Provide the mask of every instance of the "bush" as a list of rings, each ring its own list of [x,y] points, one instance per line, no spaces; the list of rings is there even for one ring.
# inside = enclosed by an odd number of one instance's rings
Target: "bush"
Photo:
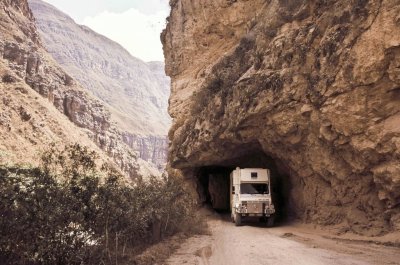
[[[152,242],[156,232],[163,236],[168,236],[178,231],[182,222],[189,216],[192,209],[192,199],[183,189],[182,183],[172,178],[150,179],[150,181],[127,184],[117,172],[108,166],[104,166],[99,169],[96,165],[96,154],[78,145],[73,145],[59,152],[54,146],[42,156],[42,166],[35,168],[0,168],[0,264],[115,264],[119,259],[121,264],[128,251]]]

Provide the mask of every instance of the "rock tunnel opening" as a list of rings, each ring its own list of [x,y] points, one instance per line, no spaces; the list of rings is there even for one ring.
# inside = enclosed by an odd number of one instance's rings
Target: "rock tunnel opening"
[[[271,191],[272,199],[276,209],[276,221],[283,222],[294,216],[294,213],[291,209],[289,200],[291,185],[289,174],[281,162],[267,155],[259,148],[255,148],[247,151],[236,157],[216,164],[197,168],[196,173],[198,184],[198,194],[203,204],[209,204],[215,211],[222,213],[226,213],[230,212],[230,174],[236,167],[245,168],[266,168],[270,169],[271,175]]]

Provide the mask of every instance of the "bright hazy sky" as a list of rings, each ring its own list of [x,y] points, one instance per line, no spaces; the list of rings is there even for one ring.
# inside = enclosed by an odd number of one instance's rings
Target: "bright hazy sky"
[[[165,26],[165,20],[169,13],[168,0],[43,0],[53,5],[73,18],[79,24],[85,25],[119,43],[123,46],[134,56],[146,61],[163,61],[162,45],[160,41],[160,34]]]

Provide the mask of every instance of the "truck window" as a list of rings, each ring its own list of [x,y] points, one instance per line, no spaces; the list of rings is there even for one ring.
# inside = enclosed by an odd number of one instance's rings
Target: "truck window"
[[[243,194],[269,194],[269,189],[268,184],[250,183],[244,183],[240,184],[240,193]]]

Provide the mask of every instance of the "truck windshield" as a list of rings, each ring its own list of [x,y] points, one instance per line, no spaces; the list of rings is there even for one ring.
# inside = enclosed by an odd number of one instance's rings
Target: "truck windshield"
[[[269,191],[268,184],[250,183],[244,183],[240,184],[240,193],[243,194],[269,194]]]

